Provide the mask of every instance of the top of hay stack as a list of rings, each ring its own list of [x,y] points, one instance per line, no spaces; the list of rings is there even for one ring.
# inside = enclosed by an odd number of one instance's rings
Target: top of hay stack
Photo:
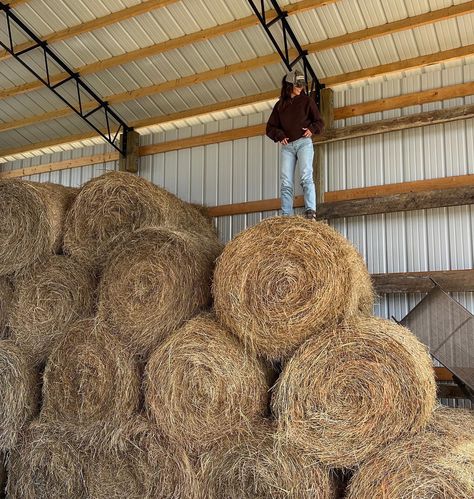
[[[241,338],[250,348],[272,360],[284,358],[290,355],[305,339],[321,330],[335,325],[345,318],[361,312],[367,313],[371,311],[373,302],[373,292],[369,274],[361,257],[352,245],[336,231],[324,223],[318,223],[298,217],[279,217],[267,219],[241,233],[226,246],[217,263],[213,286],[216,313],[220,321]]]
[[[129,173],[121,172],[110,172],[91,180],[85,184],[68,214],[64,242],[65,252],[96,267],[102,267],[110,251],[122,242],[132,232],[138,229],[151,226],[180,228],[192,231],[203,232],[210,237],[216,237],[211,226],[201,212],[181,200],[164,189],[149,182],[145,179]]]

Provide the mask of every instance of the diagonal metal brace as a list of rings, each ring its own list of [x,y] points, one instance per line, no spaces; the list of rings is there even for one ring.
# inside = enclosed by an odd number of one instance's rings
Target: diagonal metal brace
[[[319,107],[320,101],[320,91],[324,86],[317,77],[307,57],[307,51],[302,48],[296,36],[290,26],[287,19],[288,13],[280,8],[277,0],[269,0],[277,15],[268,22],[266,18],[265,5],[265,0],[260,0],[260,7],[256,5],[256,0],[247,0],[249,4],[275,48],[288,70],[291,71],[298,62],[302,61],[305,79],[307,82],[311,77],[311,89],[307,88],[308,93],[316,95],[314,96]],[[280,22],[283,39],[283,46],[282,48],[269,28]],[[289,42],[293,45],[298,54],[296,58],[291,61]]]
[[[80,75],[67,66],[65,62],[49,48],[48,43],[40,38],[20,19],[13,13],[9,5],[0,1],[0,14],[4,14],[7,24],[8,40],[5,42],[0,39],[0,44],[4,49],[27,69],[78,115],[104,139],[124,156],[126,156],[126,148],[116,144],[117,137],[121,133],[125,136],[132,130],[108,104],[100,98],[92,88],[81,79]],[[45,78],[21,57],[35,49],[43,50]],[[15,51],[12,30],[12,26],[33,42],[31,46],[20,51]],[[57,90],[69,81],[74,81],[78,98],[78,106],[71,102]],[[48,58],[64,71],[68,76],[53,84],[51,80]],[[104,131],[88,118],[99,110],[104,113],[104,119],[108,130]],[[87,94],[95,104],[93,111],[87,113],[83,112],[83,104],[81,100],[81,92]],[[115,133],[111,131],[110,123],[111,119],[117,124],[118,129]]]

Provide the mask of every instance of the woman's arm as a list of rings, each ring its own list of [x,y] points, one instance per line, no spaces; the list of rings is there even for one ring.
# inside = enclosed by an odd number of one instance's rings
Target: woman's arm
[[[279,115],[277,107],[278,107],[279,103],[277,102],[273,109],[269,119],[266,126],[266,135],[275,142],[280,142],[286,138],[285,133],[281,127]]]

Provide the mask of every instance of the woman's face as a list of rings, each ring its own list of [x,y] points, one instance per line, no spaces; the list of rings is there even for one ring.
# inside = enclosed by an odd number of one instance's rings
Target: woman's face
[[[291,94],[294,96],[299,96],[303,90],[303,87],[298,87],[300,86],[293,85]]]

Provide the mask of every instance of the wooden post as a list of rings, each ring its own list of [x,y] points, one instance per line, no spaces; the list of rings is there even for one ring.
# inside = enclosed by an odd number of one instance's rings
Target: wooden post
[[[139,133],[133,130],[129,130],[126,135],[126,154],[125,158],[121,153],[119,159],[119,170],[128,172],[138,174],[139,153]],[[123,148],[124,135],[123,133],[121,136],[121,145]]]
[[[324,202],[325,180],[325,171],[323,157],[322,145],[314,145],[315,151],[313,163],[313,176],[315,185],[317,204]],[[320,105],[320,112],[325,124],[325,128],[328,129],[333,127],[334,117],[334,101],[333,90],[329,88],[324,88],[321,90]]]

